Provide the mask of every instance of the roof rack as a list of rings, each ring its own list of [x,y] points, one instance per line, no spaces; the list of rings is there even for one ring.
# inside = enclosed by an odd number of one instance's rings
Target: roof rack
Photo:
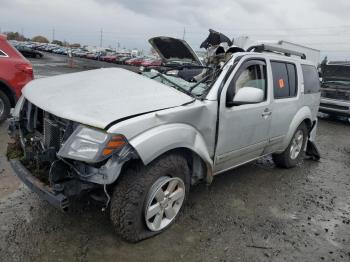
[[[265,51],[266,52],[271,52],[284,55],[289,57],[292,55],[300,57],[300,58],[305,60],[306,59],[306,55],[303,53],[292,50],[287,49],[271,45],[263,44],[259,45],[256,45],[252,46],[247,49],[247,52],[257,52],[261,53]]]

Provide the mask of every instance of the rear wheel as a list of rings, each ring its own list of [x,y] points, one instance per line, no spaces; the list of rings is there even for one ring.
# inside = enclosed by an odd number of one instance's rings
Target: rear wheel
[[[308,137],[307,129],[305,124],[303,122],[297,129],[295,132],[289,145],[283,153],[279,154],[273,154],[273,160],[276,165],[276,166],[284,168],[290,168],[294,167],[299,164],[302,160],[305,152],[304,151],[305,145],[307,141]]]
[[[10,101],[9,100],[6,94],[4,93],[0,90],[0,123],[4,122],[8,117],[10,113],[11,107]]]
[[[111,220],[117,232],[125,239],[131,242],[136,242],[153,236],[160,233],[170,227],[174,222],[181,210],[188,195],[190,184],[190,172],[186,161],[181,155],[167,155],[146,166],[141,164],[127,169],[120,179],[114,190],[111,202],[110,215]]]

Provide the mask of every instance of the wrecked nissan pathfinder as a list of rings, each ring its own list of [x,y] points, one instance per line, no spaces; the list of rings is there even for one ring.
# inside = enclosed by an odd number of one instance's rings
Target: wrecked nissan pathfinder
[[[162,69],[153,68],[137,73],[118,68],[100,69],[35,80],[27,85],[14,111],[10,126],[12,141],[9,145],[8,154],[15,173],[29,188],[51,204],[63,210],[67,209],[74,199],[86,195],[99,199],[110,213],[110,218],[118,234],[128,241],[135,242],[155,235],[170,227],[178,215],[188,196],[191,186],[201,181],[210,183],[214,176],[241,165],[271,154],[277,167],[292,168],[299,164],[306,154],[318,159],[318,152],[313,142],[315,138],[320,97],[317,68],[301,54],[264,45],[256,46],[245,52],[234,52],[225,62],[210,66],[204,65],[185,41],[167,37],[157,37],[150,41],[163,60]]]

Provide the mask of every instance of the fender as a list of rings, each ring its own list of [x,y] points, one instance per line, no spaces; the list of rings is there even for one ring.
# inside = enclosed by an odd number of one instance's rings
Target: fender
[[[308,119],[310,122],[311,125],[312,121],[312,113],[309,107],[305,106],[304,106],[297,112],[292,121],[289,127],[288,133],[284,139],[283,144],[283,151],[287,148],[297,128],[304,120]]]
[[[211,158],[205,141],[200,133],[196,129],[189,125],[176,123],[176,124],[163,125],[148,130],[131,139],[129,142],[134,148],[145,165],[148,164],[161,155],[173,149],[180,148],[187,148],[199,155],[206,164],[212,168],[213,166],[213,162]]]

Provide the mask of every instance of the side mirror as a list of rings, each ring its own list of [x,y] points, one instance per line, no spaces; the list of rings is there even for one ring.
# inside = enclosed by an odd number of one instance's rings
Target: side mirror
[[[265,95],[263,90],[257,88],[251,87],[244,87],[240,89],[239,89],[235,96],[234,97],[233,101],[227,101],[227,106],[237,106],[247,104],[253,104],[260,103],[264,101],[264,97]]]

